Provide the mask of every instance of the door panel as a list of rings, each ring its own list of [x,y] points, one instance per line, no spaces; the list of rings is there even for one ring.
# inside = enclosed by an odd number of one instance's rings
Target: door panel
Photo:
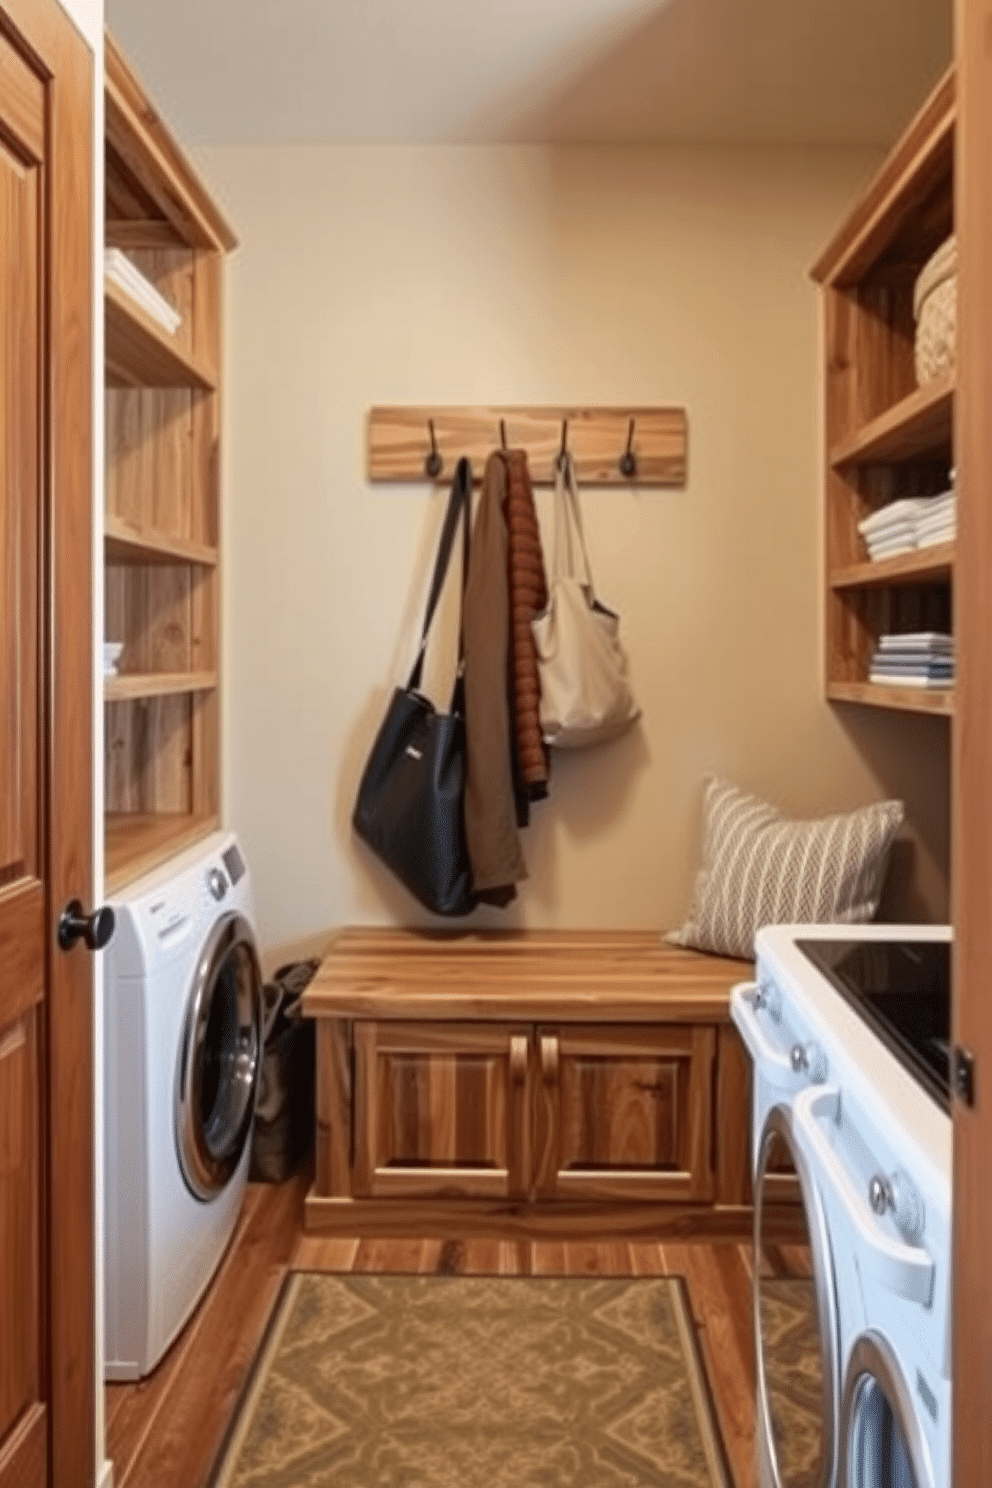
[[[10,1026],[0,1037],[0,1255],[3,1259],[0,1285],[0,1440],[40,1396],[38,1319],[40,1306],[39,1269],[39,1162],[37,1036],[33,1011]]]
[[[92,876],[92,234],[92,57],[56,0],[0,0],[0,559],[0,1488],[89,1488],[96,1474],[93,1213],[92,962],[85,952],[57,953],[53,929],[61,907],[72,897],[91,904]]]
[[[704,1200],[712,1197],[714,1179],[711,1150],[712,1073],[716,1039],[712,1027],[634,1027],[625,1028],[577,1027],[542,1028],[537,1031],[541,1081],[535,1118],[538,1157],[537,1192],[541,1197]]]
[[[42,437],[40,394],[43,385],[41,303],[43,225],[38,218],[43,189],[44,88],[7,39],[0,35],[0,214],[5,228],[0,247],[0,614],[0,948],[4,973],[0,978],[0,1436],[0,1468],[16,1434],[19,1454],[39,1465],[23,1429],[33,1409],[44,1430],[46,1395],[41,1369],[43,1299],[40,1285],[41,1151],[38,1033],[45,995],[44,886],[40,876],[39,666],[43,641],[38,572],[43,515],[39,457]]]
[[[955,454],[958,513],[954,605],[958,662],[954,719],[953,914],[955,938],[951,1040],[974,1056],[975,1086],[973,1106],[959,1099],[954,1104],[953,1404],[954,1422],[953,1482],[961,1488],[992,1483],[992,1310],[988,1305],[989,1238],[992,1233],[992,1023],[988,1010],[992,981],[992,608],[989,583],[992,561],[992,241],[992,171],[992,0],[955,0],[958,71],[955,210],[958,237],[957,390],[955,405]]]
[[[525,1193],[529,1169],[527,1119],[528,1029],[503,1025],[425,1024],[419,1025],[359,1022],[355,1026],[356,1135],[355,1194],[365,1196],[518,1196]]]

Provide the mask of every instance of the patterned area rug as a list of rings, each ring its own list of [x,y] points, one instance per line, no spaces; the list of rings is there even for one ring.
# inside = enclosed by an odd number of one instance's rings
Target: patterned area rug
[[[682,1285],[677,1278],[624,1280],[303,1274],[291,1276],[217,1477],[214,1488],[489,1488],[726,1488],[729,1481]]]
[[[823,1448],[824,1387],[815,1286],[812,1279],[775,1277],[761,1281],[761,1312],[764,1362],[768,1398],[780,1478],[792,1488],[814,1488],[820,1477],[820,1461]]]

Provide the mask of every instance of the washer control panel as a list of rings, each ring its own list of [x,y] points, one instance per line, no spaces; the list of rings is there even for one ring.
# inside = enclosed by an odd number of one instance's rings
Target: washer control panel
[[[209,869],[206,876],[207,887],[215,901],[221,901],[227,892],[228,886],[228,881],[222,870],[216,866]]]

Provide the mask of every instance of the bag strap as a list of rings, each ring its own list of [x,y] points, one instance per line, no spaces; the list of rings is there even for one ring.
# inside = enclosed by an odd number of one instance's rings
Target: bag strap
[[[472,483],[471,465],[467,458],[462,457],[458,462],[452,482],[438,548],[417,655],[407,685],[409,691],[419,689],[430,629],[443,587],[454,543],[459,520],[463,523],[462,601],[467,580],[470,551],[470,518]],[[463,624],[459,616],[458,681],[461,675],[464,651]]]
[[[586,547],[577,490],[571,456],[566,452],[555,464],[554,513],[553,575],[555,579],[570,577],[576,579],[594,597],[593,580]]]

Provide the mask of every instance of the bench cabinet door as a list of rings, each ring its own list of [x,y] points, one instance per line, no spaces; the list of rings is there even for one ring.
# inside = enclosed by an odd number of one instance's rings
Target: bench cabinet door
[[[354,1026],[355,1126],[354,1195],[365,1197],[523,1197],[530,1180],[530,1094],[529,1055],[532,1030],[525,1025],[473,1023],[399,1023],[359,1021]]]
[[[537,1028],[537,1074],[535,1078],[536,1197],[554,1199],[635,1201],[639,1200],[708,1201],[714,1196],[712,1124],[715,1031],[712,1026],[558,1026]]]

